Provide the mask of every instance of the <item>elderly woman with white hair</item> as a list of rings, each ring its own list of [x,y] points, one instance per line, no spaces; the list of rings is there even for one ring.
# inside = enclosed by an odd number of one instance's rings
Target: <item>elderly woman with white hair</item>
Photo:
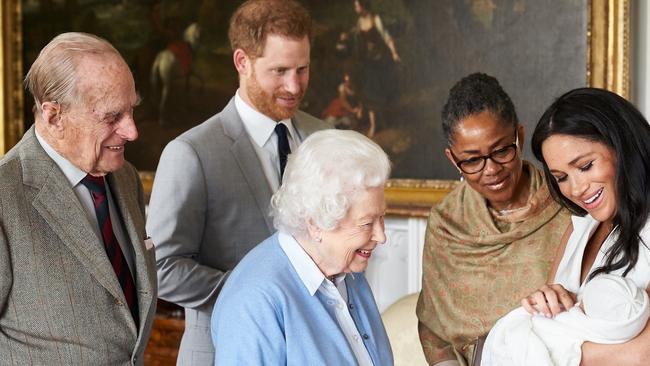
[[[387,156],[378,145],[362,135],[353,131],[327,130],[314,133],[289,157],[281,187],[272,198],[272,214],[277,232],[248,253],[231,273],[218,298],[213,312],[211,332],[216,352],[214,365],[393,365],[390,345],[370,288],[363,274],[376,245],[385,242],[384,225],[385,202],[383,189],[390,172],[390,164]]]

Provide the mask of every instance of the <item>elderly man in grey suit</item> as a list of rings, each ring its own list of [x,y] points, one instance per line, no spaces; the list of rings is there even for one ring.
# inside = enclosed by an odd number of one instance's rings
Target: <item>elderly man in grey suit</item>
[[[26,133],[20,142],[0,160],[0,365],[141,365],[155,310],[156,286],[154,252],[145,239],[144,205],[142,187],[136,170],[124,160],[125,143],[138,138],[132,111],[138,100],[131,72],[119,53],[106,40],[84,33],[64,33],[54,38],[40,53],[28,72],[25,82],[34,97],[35,124]]]
[[[231,17],[229,32],[234,64],[239,76],[239,90],[221,112],[172,141],[164,150],[157,169],[151,200],[147,228],[156,246],[160,298],[185,307],[185,328],[177,365],[212,365],[214,354],[210,332],[210,319],[214,302],[230,271],[249,250],[274,232],[269,213],[270,198],[280,185],[287,154],[296,148],[308,134],[329,126],[298,109],[307,87],[309,76],[311,20],[306,10],[294,0],[254,0],[243,3]]]

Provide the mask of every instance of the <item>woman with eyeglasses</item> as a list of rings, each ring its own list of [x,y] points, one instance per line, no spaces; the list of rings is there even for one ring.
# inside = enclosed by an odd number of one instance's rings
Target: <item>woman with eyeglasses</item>
[[[417,307],[421,343],[429,365],[446,366],[471,364],[477,338],[486,335],[498,319],[519,305],[520,299],[545,283],[560,240],[569,222],[569,213],[553,200],[543,174],[532,165],[522,159],[524,128],[519,124],[513,103],[494,77],[476,72],[460,80],[451,90],[442,112],[443,131],[449,145],[445,151],[447,157],[463,177],[463,181],[439,204],[430,213],[423,256],[422,290]]]

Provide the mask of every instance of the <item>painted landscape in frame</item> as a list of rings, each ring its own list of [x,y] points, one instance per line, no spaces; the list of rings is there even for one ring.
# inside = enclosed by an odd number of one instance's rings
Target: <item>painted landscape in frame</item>
[[[304,0],[315,21],[310,87],[303,108],[314,115],[332,120],[341,128],[352,128],[369,135],[389,152],[394,163],[393,179],[388,190],[388,199],[400,206],[411,207],[413,203],[426,205],[448,189],[458,173],[443,158],[444,141],[440,135],[440,109],[452,84],[467,73],[482,71],[496,76],[514,100],[521,121],[530,133],[543,109],[562,92],[578,86],[591,85],[606,87],[627,96],[627,1],[479,0],[369,0],[365,10],[370,10],[375,28],[378,18],[384,31],[373,39],[362,31],[362,16],[353,0],[335,1]],[[157,1],[30,0],[3,2],[3,53],[4,67],[3,140],[7,149],[31,123],[31,98],[20,94],[20,80],[42,46],[58,33],[72,30],[92,32],[107,38],[120,50],[131,67],[144,102],[135,113],[141,138],[127,149],[127,158],[143,171],[155,170],[160,151],[168,141],[221,109],[236,90],[237,82],[226,37],[228,17],[240,2],[219,0]],[[341,90],[354,92],[357,110],[346,119],[340,105]],[[381,49],[375,53],[366,51],[372,43]],[[388,46],[385,35],[389,33],[395,53]]]

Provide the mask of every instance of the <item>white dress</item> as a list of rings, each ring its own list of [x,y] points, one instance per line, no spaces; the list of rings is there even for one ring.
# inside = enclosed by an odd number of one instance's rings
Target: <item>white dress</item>
[[[650,315],[649,299],[645,289],[641,289],[630,279],[611,274],[601,274],[584,285],[581,300],[584,306],[584,311],[578,305],[549,319],[540,315],[531,315],[522,307],[517,308],[498,320],[489,333],[483,349],[481,366],[579,366],[581,359],[581,345],[586,341],[604,344],[612,344],[623,343],[633,338],[643,330]]]
[[[589,215],[583,217],[577,216],[572,216],[573,231],[567,243],[564,254],[556,272],[554,283],[562,284],[567,290],[575,293],[579,293],[581,289],[580,278],[583,254],[589,238],[597,228],[599,223]],[[650,242],[650,223],[647,222],[640,235],[648,247],[641,244],[639,250],[639,258],[634,268],[625,277],[630,279],[640,288],[647,289],[650,282]],[[610,234],[602,245],[592,266],[590,273],[595,269],[601,266],[605,263],[606,253],[617,238],[617,234]],[[613,274],[622,275],[625,268],[610,272]]]
[[[614,321],[589,317],[577,306],[550,319],[537,315],[530,316],[523,308],[517,308],[499,320],[489,333],[484,346],[481,366],[525,365],[530,366],[578,366],[581,359],[581,344],[586,340],[598,343],[622,343],[636,336],[644,328],[649,316],[648,297],[642,289],[647,289],[650,281],[650,249],[641,244],[639,250],[639,258],[636,264],[626,277],[630,291],[643,296],[644,300],[635,313],[622,320]],[[579,300],[585,292],[587,282],[580,284],[580,278],[583,254],[589,239],[600,223],[588,215],[584,217],[572,216],[573,229],[553,282],[561,284],[569,291],[578,294]],[[604,264],[607,251],[616,240],[617,235],[609,234],[599,251],[590,272]],[[625,292],[596,290],[596,295],[603,296],[602,300],[596,299],[591,302],[606,304],[612,300],[620,300],[625,303],[624,299],[608,299],[607,296],[624,296]],[[650,244],[650,223],[646,223],[640,235],[644,242]],[[625,268],[610,273],[621,277]],[[598,276],[600,280],[605,276]],[[597,281],[590,281],[592,285]]]

